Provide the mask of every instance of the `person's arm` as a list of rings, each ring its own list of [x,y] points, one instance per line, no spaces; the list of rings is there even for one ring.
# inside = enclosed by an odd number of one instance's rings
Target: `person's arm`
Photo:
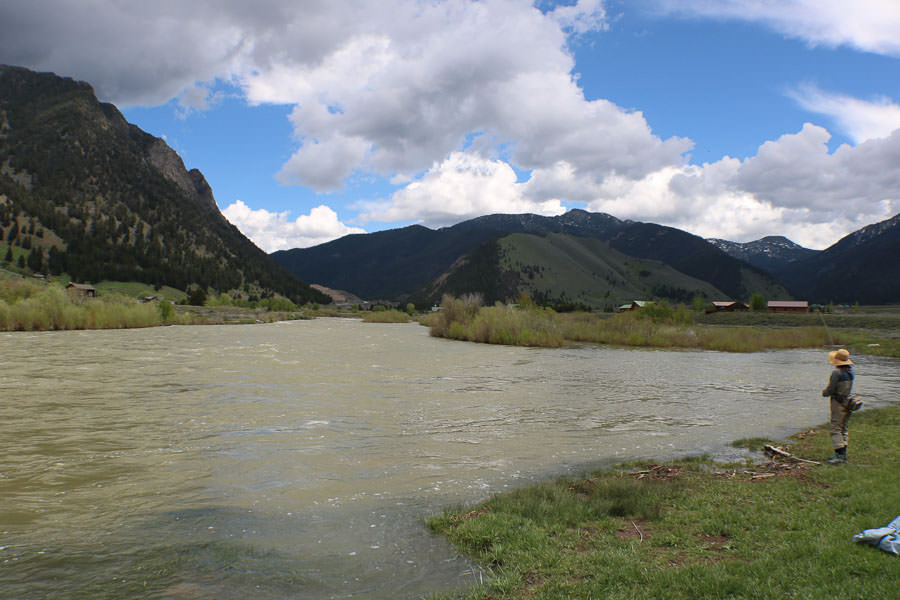
[[[837,369],[834,369],[831,374],[828,385],[823,391],[822,394],[823,397],[831,396],[835,393],[837,384],[839,380],[840,375]]]

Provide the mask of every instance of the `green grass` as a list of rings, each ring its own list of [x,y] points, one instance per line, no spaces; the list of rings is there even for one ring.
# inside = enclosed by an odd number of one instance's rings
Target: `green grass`
[[[73,298],[68,295],[65,288],[68,278],[55,276],[52,281],[26,278],[0,270],[0,331],[21,331],[126,328],[184,324],[247,324],[311,318],[307,311],[282,298],[265,298],[256,307],[236,306],[201,306],[174,305],[173,301],[186,297],[185,293],[165,286],[157,290],[149,285],[132,282],[101,282],[96,285],[97,298]],[[148,296],[162,297],[160,301],[140,302],[139,299]]]
[[[630,347],[680,348],[736,352],[756,352],[766,350],[827,347],[837,345],[846,347],[855,353],[900,357],[900,336],[893,324],[900,325],[900,311],[852,314],[854,329],[835,329],[822,325],[819,315],[737,314],[736,319],[724,314],[726,324],[709,324],[711,320],[681,306],[674,308],[662,303],[650,309],[616,314],[578,313],[559,314],[533,305],[516,308],[499,305],[483,308],[476,298],[458,299],[444,296],[442,310],[422,320],[433,336],[476,342],[515,345],[558,347],[567,343],[589,343]]]
[[[502,272],[518,278],[517,291],[534,297],[561,302],[583,303],[597,307],[617,305],[634,298],[646,298],[658,296],[653,290],[660,288],[678,289],[687,294],[713,298],[719,294],[713,285],[686,275],[659,261],[635,258],[621,253],[601,240],[556,233],[544,236],[516,233],[499,239]]]
[[[12,246],[13,262],[6,262],[5,259],[7,252],[10,247],[8,243],[0,243],[0,267],[1,267],[11,270],[19,270],[16,266],[17,261],[21,257],[26,260],[30,251],[14,245]]]
[[[363,321],[367,323],[406,323],[413,320],[409,314],[395,309],[389,309],[391,310],[377,311],[365,311],[361,313]]]
[[[723,465],[700,459],[678,461],[655,468],[635,464],[577,479],[561,479],[500,494],[479,505],[450,511],[431,520],[430,526],[479,563],[487,573],[484,585],[457,596],[465,599],[510,598],[624,598],[887,598],[897,596],[899,558],[852,541],[853,534],[868,528],[881,527],[900,513],[900,461],[896,461],[896,448],[900,447],[900,406],[857,412],[851,421],[850,463],[840,466],[739,464]],[[819,461],[831,454],[826,426],[797,436],[784,448],[801,457]]]
[[[189,315],[177,314],[170,304],[140,303],[135,299],[116,294],[83,299],[70,297],[60,283],[35,282],[20,278],[3,278],[0,282],[0,330],[31,331],[78,329],[130,328],[194,322]]]
[[[100,294],[118,294],[134,298],[141,298],[153,296],[161,297],[173,302],[182,302],[187,298],[187,294],[183,291],[167,286],[163,286],[157,290],[153,285],[137,282],[127,282],[109,281],[105,280],[94,285]]]
[[[442,302],[442,310],[432,314],[422,321],[429,326],[431,336],[484,343],[527,346],[558,347],[564,345],[565,341],[554,312],[535,307],[515,308],[499,304],[489,307],[481,307],[479,297],[472,297],[457,299],[445,296]]]

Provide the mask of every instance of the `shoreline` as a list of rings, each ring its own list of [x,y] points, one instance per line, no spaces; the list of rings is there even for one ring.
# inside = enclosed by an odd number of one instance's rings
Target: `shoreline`
[[[485,573],[484,585],[438,598],[620,598],[647,597],[687,598],[854,597],[887,597],[896,592],[896,557],[854,543],[850,536],[864,529],[883,526],[900,512],[900,492],[895,485],[900,468],[890,450],[900,445],[900,403],[856,412],[851,420],[850,463],[836,466],[776,458],[723,463],[706,456],[683,456],[667,461],[627,461],[582,477],[565,476],[497,494],[482,502],[446,511],[428,522],[433,531],[442,535]],[[792,433],[785,442],[773,442],[799,458],[820,462],[830,454],[827,423]],[[734,440],[735,447],[760,446],[766,439]],[[861,576],[843,579],[848,561]],[[799,577],[794,566],[799,562],[807,568]]]

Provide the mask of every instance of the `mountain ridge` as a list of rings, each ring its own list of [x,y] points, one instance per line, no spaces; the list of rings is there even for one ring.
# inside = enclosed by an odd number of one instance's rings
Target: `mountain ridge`
[[[621,220],[605,213],[592,213],[574,208],[561,216],[551,217],[529,214],[497,214],[480,216],[451,226],[433,230],[419,225],[367,234],[352,234],[312,248],[277,251],[271,255],[286,268],[301,278],[332,288],[348,290],[362,297],[402,299],[415,295],[440,276],[460,258],[490,240],[514,233],[542,234],[561,233],[604,240],[617,251],[636,258],[662,261],[688,276],[707,281],[730,298],[749,297],[760,282],[776,290],[781,287],[761,270],[728,255],[699,237],[680,230],[655,224]]]
[[[846,236],[828,248],[802,261],[792,264],[781,270],[779,274],[793,292],[821,303],[827,302],[873,304],[888,304],[900,302],[900,214],[880,222],[869,225]]]
[[[263,296],[278,293],[299,302],[328,300],[282,268],[224,218],[214,200],[212,189],[199,169],[187,170],[180,156],[163,141],[128,123],[114,105],[99,102],[89,84],[49,73],[38,73],[19,67],[0,65],[0,233],[3,242],[29,248],[29,264],[54,273],[68,272],[77,281],[130,280],[185,289],[192,284],[221,291],[238,290]]]
[[[758,267],[771,274],[776,275],[786,267],[795,262],[802,261],[816,254],[821,251],[805,248],[801,246],[784,236],[766,236],[757,240],[742,243],[716,238],[707,238],[708,242],[730,255]]]
[[[635,258],[621,253],[600,239],[561,233],[538,234],[512,233],[503,237],[488,241],[458,260],[443,274],[413,297],[413,301],[418,305],[437,302],[445,293],[455,296],[476,292],[481,293],[486,303],[516,299],[525,294],[539,303],[558,307],[585,306],[610,310],[614,307],[638,298],[654,298],[689,303],[697,296],[709,299],[726,297],[724,293],[708,283],[683,274],[661,261]]]

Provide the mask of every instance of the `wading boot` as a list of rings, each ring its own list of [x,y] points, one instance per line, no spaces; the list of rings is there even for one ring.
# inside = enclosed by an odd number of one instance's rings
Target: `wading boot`
[[[835,449],[835,454],[830,458],[826,462],[830,464],[834,464],[836,465],[843,464],[847,462],[846,455],[846,447]]]

